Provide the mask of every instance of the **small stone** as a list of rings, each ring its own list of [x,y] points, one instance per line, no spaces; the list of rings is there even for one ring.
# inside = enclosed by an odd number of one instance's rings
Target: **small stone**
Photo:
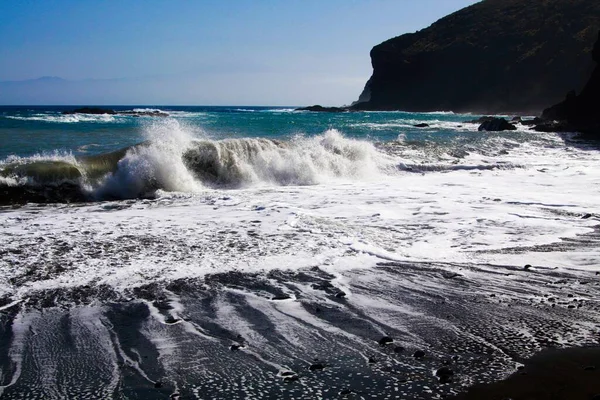
[[[154,384],[154,388],[162,388],[163,385],[162,384],[160,381],[156,381]]]
[[[429,124],[425,123],[421,123],[413,125],[415,127],[420,128],[424,128],[429,127]]]
[[[387,336],[383,336],[378,342],[380,346],[384,346],[393,343],[394,340],[391,337]]]
[[[233,344],[228,348],[232,351],[234,351],[239,350],[239,349],[244,347],[243,345],[237,344]]]
[[[286,294],[284,294],[280,295],[274,296],[270,299],[275,301],[282,300],[286,300],[291,298],[290,296]]]
[[[369,357],[368,359],[368,363],[371,364],[373,364],[377,362],[377,360],[373,357]]]
[[[299,379],[297,375],[290,375],[292,376],[288,376],[284,377],[284,382],[290,382],[297,381]]]
[[[311,371],[322,370],[326,367],[321,363],[314,363],[309,366],[309,370]]]
[[[418,350],[414,352],[413,355],[414,358],[423,358],[425,356],[425,352],[421,350]]]
[[[175,324],[181,320],[172,316],[170,316],[165,319],[165,323],[170,325]]]
[[[447,367],[441,367],[443,368],[439,368],[435,373],[435,376],[440,377],[444,376],[445,375],[451,376],[454,375],[454,371]]]
[[[523,267],[525,271],[526,270],[528,270],[533,267],[529,264],[527,264]]]
[[[283,371],[279,374],[283,377],[288,377],[296,375],[293,371]]]
[[[346,293],[344,291],[340,291],[334,296],[337,298],[344,298],[346,297]]]
[[[587,215],[586,213],[583,217],[582,215],[582,219],[588,219],[592,217],[592,214],[587,213]]]

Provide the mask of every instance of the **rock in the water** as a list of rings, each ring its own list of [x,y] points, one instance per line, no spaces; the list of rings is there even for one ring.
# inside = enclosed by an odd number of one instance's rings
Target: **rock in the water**
[[[405,349],[404,347],[400,346],[395,346],[394,348],[394,352],[396,353],[400,353],[404,351]]]
[[[425,128],[430,126],[429,124],[425,123],[421,123],[413,125],[414,127],[421,128]]]
[[[583,216],[582,215],[582,219],[588,219],[592,217],[592,214],[588,214],[590,213],[586,214]]]
[[[238,344],[233,344],[228,348],[232,351],[235,351],[245,347],[244,345]]]
[[[162,388],[163,384],[162,386],[162,382],[158,381],[157,380],[154,384],[154,387],[157,388]]]
[[[348,109],[337,107],[324,107],[320,105],[315,105],[311,106],[305,107],[295,109],[295,111],[304,111],[321,112],[338,113],[342,112],[346,112],[349,110]]]
[[[337,298],[344,298],[348,295],[343,291],[340,291],[334,296]]]
[[[478,131],[495,131],[516,130],[516,126],[510,123],[503,118],[494,118],[484,122],[479,126]]]
[[[387,336],[383,336],[378,342],[380,346],[384,346],[393,343],[394,340],[391,337]]]
[[[528,270],[533,267],[529,264],[527,264],[523,267],[524,270]]]
[[[62,113],[66,115],[73,114],[89,114],[102,115],[106,114],[113,115],[117,113],[117,112],[111,109],[106,109],[94,107],[83,107],[73,110],[69,111],[65,111]]]

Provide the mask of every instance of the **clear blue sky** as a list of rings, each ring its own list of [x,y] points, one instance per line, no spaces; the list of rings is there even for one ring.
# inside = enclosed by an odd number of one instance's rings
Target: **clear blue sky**
[[[371,72],[369,52],[373,46],[389,38],[426,27],[439,18],[478,1],[472,0],[294,0],[164,1],[0,0],[0,81],[28,80],[50,75],[77,81],[78,89],[55,90],[54,97],[44,97],[44,103],[86,103],[97,98],[97,104],[229,104],[264,105],[347,104],[356,100]],[[10,93],[0,94],[0,104],[11,104]],[[99,83],[90,80],[102,80],[103,91],[98,91]]]

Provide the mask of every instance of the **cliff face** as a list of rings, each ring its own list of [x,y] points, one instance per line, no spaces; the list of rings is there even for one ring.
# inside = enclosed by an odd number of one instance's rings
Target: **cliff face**
[[[394,38],[375,46],[371,51],[373,73],[357,103],[352,106],[356,109],[369,109],[419,111],[448,110],[492,113],[497,112],[539,112],[546,106],[560,101],[569,90],[582,88],[593,69],[593,63],[589,56],[600,27],[600,0],[485,0],[441,19],[426,29]]]
[[[545,110],[542,115],[542,119],[561,121],[568,123],[566,127],[574,130],[591,133],[600,134],[600,32],[592,53],[592,57],[595,63],[598,63],[589,80],[579,95],[574,92],[570,92],[564,101]]]

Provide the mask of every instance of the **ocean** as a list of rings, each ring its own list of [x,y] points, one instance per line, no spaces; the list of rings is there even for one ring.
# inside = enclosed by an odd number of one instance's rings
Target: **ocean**
[[[394,398],[439,399],[461,393],[474,384],[496,381],[514,373],[524,360],[545,348],[597,345],[600,339],[600,221],[600,155],[597,144],[580,140],[572,134],[540,133],[518,123],[516,131],[478,132],[478,124],[464,122],[480,116],[448,113],[364,112],[332,113],[297,112],[285,107],[105,107],[131,113],[124,115],[62,114],[75,107],[5,107],[0,107],[0,397],[8,399],[164,399]],[[169,116],[148,116],[157,110]]]

